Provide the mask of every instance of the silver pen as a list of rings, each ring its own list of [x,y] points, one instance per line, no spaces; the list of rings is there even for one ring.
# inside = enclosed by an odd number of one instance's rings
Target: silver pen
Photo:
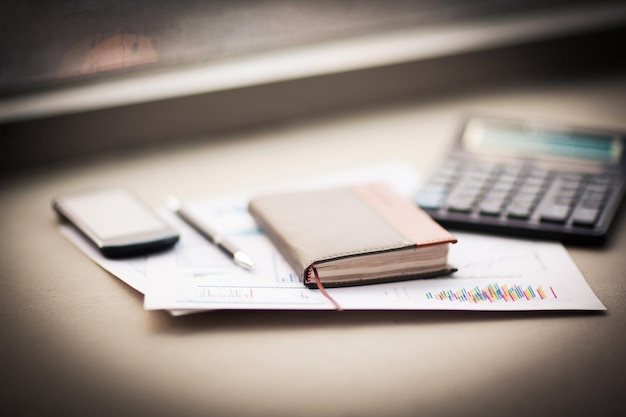
[[[251,257],[244,252],[231,242],[226,239],[202,221],[200,220],[175,197],[168,197],[168,205],[181,219],[232,258],[235,264],[247,270],[255,270],[255,265]]]

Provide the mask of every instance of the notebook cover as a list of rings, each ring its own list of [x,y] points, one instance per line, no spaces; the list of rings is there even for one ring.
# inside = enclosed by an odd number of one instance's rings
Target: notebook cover
[[[249,212],[306,285],[311,285],[307,271],[311,265],[326,260],[412,247],[456,242],[455,237],[433,220],[430,216],[386,185],[381,183],[368,183],[337,188],[295,192],[255,197],[250,201]]]

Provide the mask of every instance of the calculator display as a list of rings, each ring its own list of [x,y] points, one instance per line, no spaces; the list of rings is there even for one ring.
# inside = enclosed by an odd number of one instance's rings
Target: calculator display
[[[471,119],[468,123],[463,134],[463,146],[470,152],[518,156],[540,156],[550,159],[567,159],[611,165],[619,164],[622,156],[623,146],[623,141],[621,136],[615,134],[591,131],[569,129],[528,122],[529,123],[498,120]]]

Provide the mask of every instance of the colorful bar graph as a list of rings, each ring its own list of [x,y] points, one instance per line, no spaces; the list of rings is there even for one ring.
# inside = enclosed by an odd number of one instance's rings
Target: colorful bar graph
[[[477,303],[489,302],[493,303],[498,301],[511,302],[534,300],[557,299],[556,293],[552,287],[547,291],[540,286],[534,288],[531,286],[524,287],[516,284],[510,286],[507,284],[501,285],[494,283],[481,288],[477,286],[470,289],[463,288],[455,291],[450,290],[446,290],[434,293],[430,292],[426,293],[426,298],[430,300]]]

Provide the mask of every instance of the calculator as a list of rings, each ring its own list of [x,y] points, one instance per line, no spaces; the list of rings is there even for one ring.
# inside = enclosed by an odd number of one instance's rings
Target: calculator
[[[442,225],[447,228],[553,240],[582,245],[601,245],[606,241],[612,223],[617,215],[624,196],[626,175],[625,136],[620,133],[574,127],[534,120],[515,120],[474,116],[465,119],[455,144],[447,157],[417,194],[416,203]]]

